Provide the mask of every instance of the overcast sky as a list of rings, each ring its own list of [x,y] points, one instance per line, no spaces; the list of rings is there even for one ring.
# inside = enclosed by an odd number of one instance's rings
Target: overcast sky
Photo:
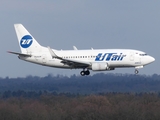
[[[18,59],[16,55],[8,54],[6,51],[10,50],[20,52],[20,49],[18,45],[18,42],[13,25],[13,24],[18,23],[22,23],[40,44],[44,46],[49,46],[55,49],[73,49],[72,46],[75,45],[79,49],[90,49],[92,46],[94,49],[103,48],[128,48],[135,49],[143,51],[152,56],[155,57],[156,61],[140,70],[140,74],[152,75],[153,73],[159,74],[160,68],[159,69],[160,61],[160,54],[159,56],[160,48],[160,0],[100,0],[44,0],[46,1],[38,0],[0,0],[0,35],[1,39],[0,50],[1,57],[0,72],[0,77],[24,77],[28,75],[40,76],[44,76],[49,74],[58,75],[56,74],[67,75],[71,75],[75,74],[79,75],[80,70],[66,70],[54,68],[46,67],[23,61]],[[122,69],[117,69],[114,71],[109,71],[109,73],[127,73],[131,74],[134,73],[134,68],[124,68]],[[93,74],[97,72],[92,72]]]

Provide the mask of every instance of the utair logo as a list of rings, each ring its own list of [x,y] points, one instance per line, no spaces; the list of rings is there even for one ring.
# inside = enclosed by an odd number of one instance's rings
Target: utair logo
[[[30,35],[27,35],[23,36],[20,42],[21,47],[23,48],[27,48],[32,44],[33,40],[31,36]]]
[[[95,61],[105,61],[103,60],[108,61],[122,61],[125,56],[126,58],[126,55],[123,55],[121,52],[120,54],[116,53],[99,53],[96,57]]]

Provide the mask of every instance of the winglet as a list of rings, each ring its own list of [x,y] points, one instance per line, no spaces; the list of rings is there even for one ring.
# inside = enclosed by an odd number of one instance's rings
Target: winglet
[[[48,46],[49,47],[47,47],[53,59],[54,58],[62,59],[62,58],[56,55],[52,49]]]
[[[73,48],[74,50],[78,50],[76,46],[73,46]]]

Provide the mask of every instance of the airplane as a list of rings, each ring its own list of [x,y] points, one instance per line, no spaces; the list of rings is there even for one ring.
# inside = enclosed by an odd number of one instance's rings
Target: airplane
[[[18,58],[22,60],[41,65],[46,66],[58,68],[75,69],[81,69],[83,70],[79,73],[83,76],[88,75],[90,74],[90,70],[95,71],[106,71],[115,70],[115,68],[119,68],[134,67],[135,69],[135,74],[139,73],[138,69],[143,67],[155,61],[155,59],[144,52],[138,50],[128,49],[98,49],[78,50],[74,45],[73,49],[74,48],[73,50],[61,50],[51,49],[48,45],[48,47],[41,46],[36,40],[27,30],[22,24],[14,24],[14,26],[18,40],[19,46],[21,50],[21,53],[17,52],[7,51],[10,53],[18,55]]]

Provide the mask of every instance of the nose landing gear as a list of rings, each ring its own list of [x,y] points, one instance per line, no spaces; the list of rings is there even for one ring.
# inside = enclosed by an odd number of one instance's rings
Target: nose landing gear
[[[135,70],[135,74],[138,74],[139,72],[136,68]]]

